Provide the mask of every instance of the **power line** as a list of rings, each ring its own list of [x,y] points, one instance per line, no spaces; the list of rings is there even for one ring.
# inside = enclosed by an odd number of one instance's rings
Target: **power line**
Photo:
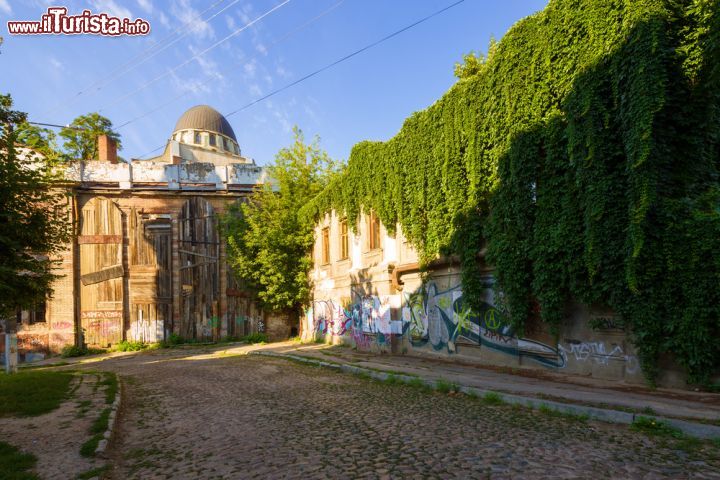
[[[290,83],[267,94],[239,108],[224,115],[227,118],[277,94],[290,88],[331,68],[396,36],[443,13],[448,10],[464,2],[466,0],[459,0],[402,28],[343,57]],[[165,147],[165,144],[148,152],[140,157],[141,159]]]
[[[36,122],[32,122],[28,121],[27,123],[29,124],[41,126],[57,128],[74,130],[77,131],[85,131],[89,129],[85,129],[68,125],[62,125],[46,123]]]
[[[116,99],[111,103],[98,110],[98,112],[102,112],[103,110],[120,102],[146,88],[160,79],[174,72],[210,51],[231,38],[237,35],[262,19],[289,3],[292,0],[285,0],[255,19],[249,22],[209,47],[199,53],[194,55],[189,59],[173,68],[169,70],[140,86],[140,87]]]
[[[331,12],[341,5],[346,0],[340,0],[329,8],[307,21],[283,35],[273,42],[266,46],[266,51],[270,50],[274,47],[288,38],[302,30]],[[158,111],[190,93],[189,91],[184,91],[178,95],[150,110],[123,123],[117,126],[116,129],[118,130],[127,126]],[[256,54],[245,60],[244,65],[246,65],[257,58],[260,55]],[[205,85],[210,82],[199,82],[200,86]]]
[[[179,26],[174,29],[171,33],[147,48],[117,68],[110,72],[107,77],[102,77],[78,92],[74,96],[59,103],[43,114],[48,114],[56,111],[61,107],[68,105],[84,94],[88,93],[91,89],[97,86],[93,93],[100,91],[103,87],[122,75],[136,68],[188,35],[191,30],[187,27],[200,18],[206,13],[227,0],[218,0],[209,7]],[[240,1],[241,0],[234,0],[233,2],[211,16],[203,21],[208,22]],[[165,45],[161,45],[167,40],[170,39],[180,31],[184,31],[181,35]],[[140,58],[149,53],[151,54],[144,58]],[[137,59],[141,60],[137,63],[133,64]],[[152,51],[160,46],[155,52]]]

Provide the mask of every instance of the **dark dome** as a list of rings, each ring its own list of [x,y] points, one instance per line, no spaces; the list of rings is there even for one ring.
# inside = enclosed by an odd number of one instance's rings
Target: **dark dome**
[[[197,130],[208,131],[221,134],[231,138],[237,142],[234,132],[228,121],[220,113],[210,106],[204,105],[198,105],[187,110],[179,119],[175,127],[174,131],[185,130]]]

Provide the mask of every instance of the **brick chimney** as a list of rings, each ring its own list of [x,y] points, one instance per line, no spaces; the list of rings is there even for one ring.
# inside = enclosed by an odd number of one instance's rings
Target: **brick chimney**
[[[115,141],[106,135],[104,134],[98,136],[97,146],[98,150],[98,160],[102,162],[109,162],[114,164],[118,163],[117,152],[117,145]]]

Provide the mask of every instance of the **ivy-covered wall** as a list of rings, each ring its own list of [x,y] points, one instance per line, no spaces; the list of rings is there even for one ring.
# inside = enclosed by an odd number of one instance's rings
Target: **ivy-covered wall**
[[[489,53],[488,59],[474,75],[460,80],[436,103],[406,120],[400,133],[387,142],[362,142],[354,147],[346,168],[307,209],[315,217],[334,208],[356,218],[362,209],[375,209],[384,225],[400,224],[425,263],[441,254],[459,254],[463,267],[462,289],[470,304],[478,307],[483,288],[477,256],[485,246],[514,327],[520,333],[531,312],[538,309],[543,320],[556,329],[572,301],[608,306],[620,314],[636,345],[643,371],[651,382],[656,378],[658,356],[670,353],[687,371],[692,382],[707,383],[720,360],[720,0],[552,0],[542,12],[519,21]]]

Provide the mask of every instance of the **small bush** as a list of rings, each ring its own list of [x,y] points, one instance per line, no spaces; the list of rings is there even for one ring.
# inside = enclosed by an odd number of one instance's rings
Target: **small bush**
[[[242,342],[250,344],[263,343],[267,343],[268,339],[267,335],[263,333],[254,333],[245,336],[240,339]]]
[[[82,346],[68,345],[62,348],[61,357],[64,358],[78,357],[88,355],[107,353],[107,349],[93,348],[89,348],[86,346]]]
[[[385,378],[384,383],[391,385],[399,384],[404,383],[394,374],[390,374]]]
[[[137,341],[129,341],[123,340],[114,346],[114,350],[120,352],[140,351],[145,349],[149,346],[143,342]]]

